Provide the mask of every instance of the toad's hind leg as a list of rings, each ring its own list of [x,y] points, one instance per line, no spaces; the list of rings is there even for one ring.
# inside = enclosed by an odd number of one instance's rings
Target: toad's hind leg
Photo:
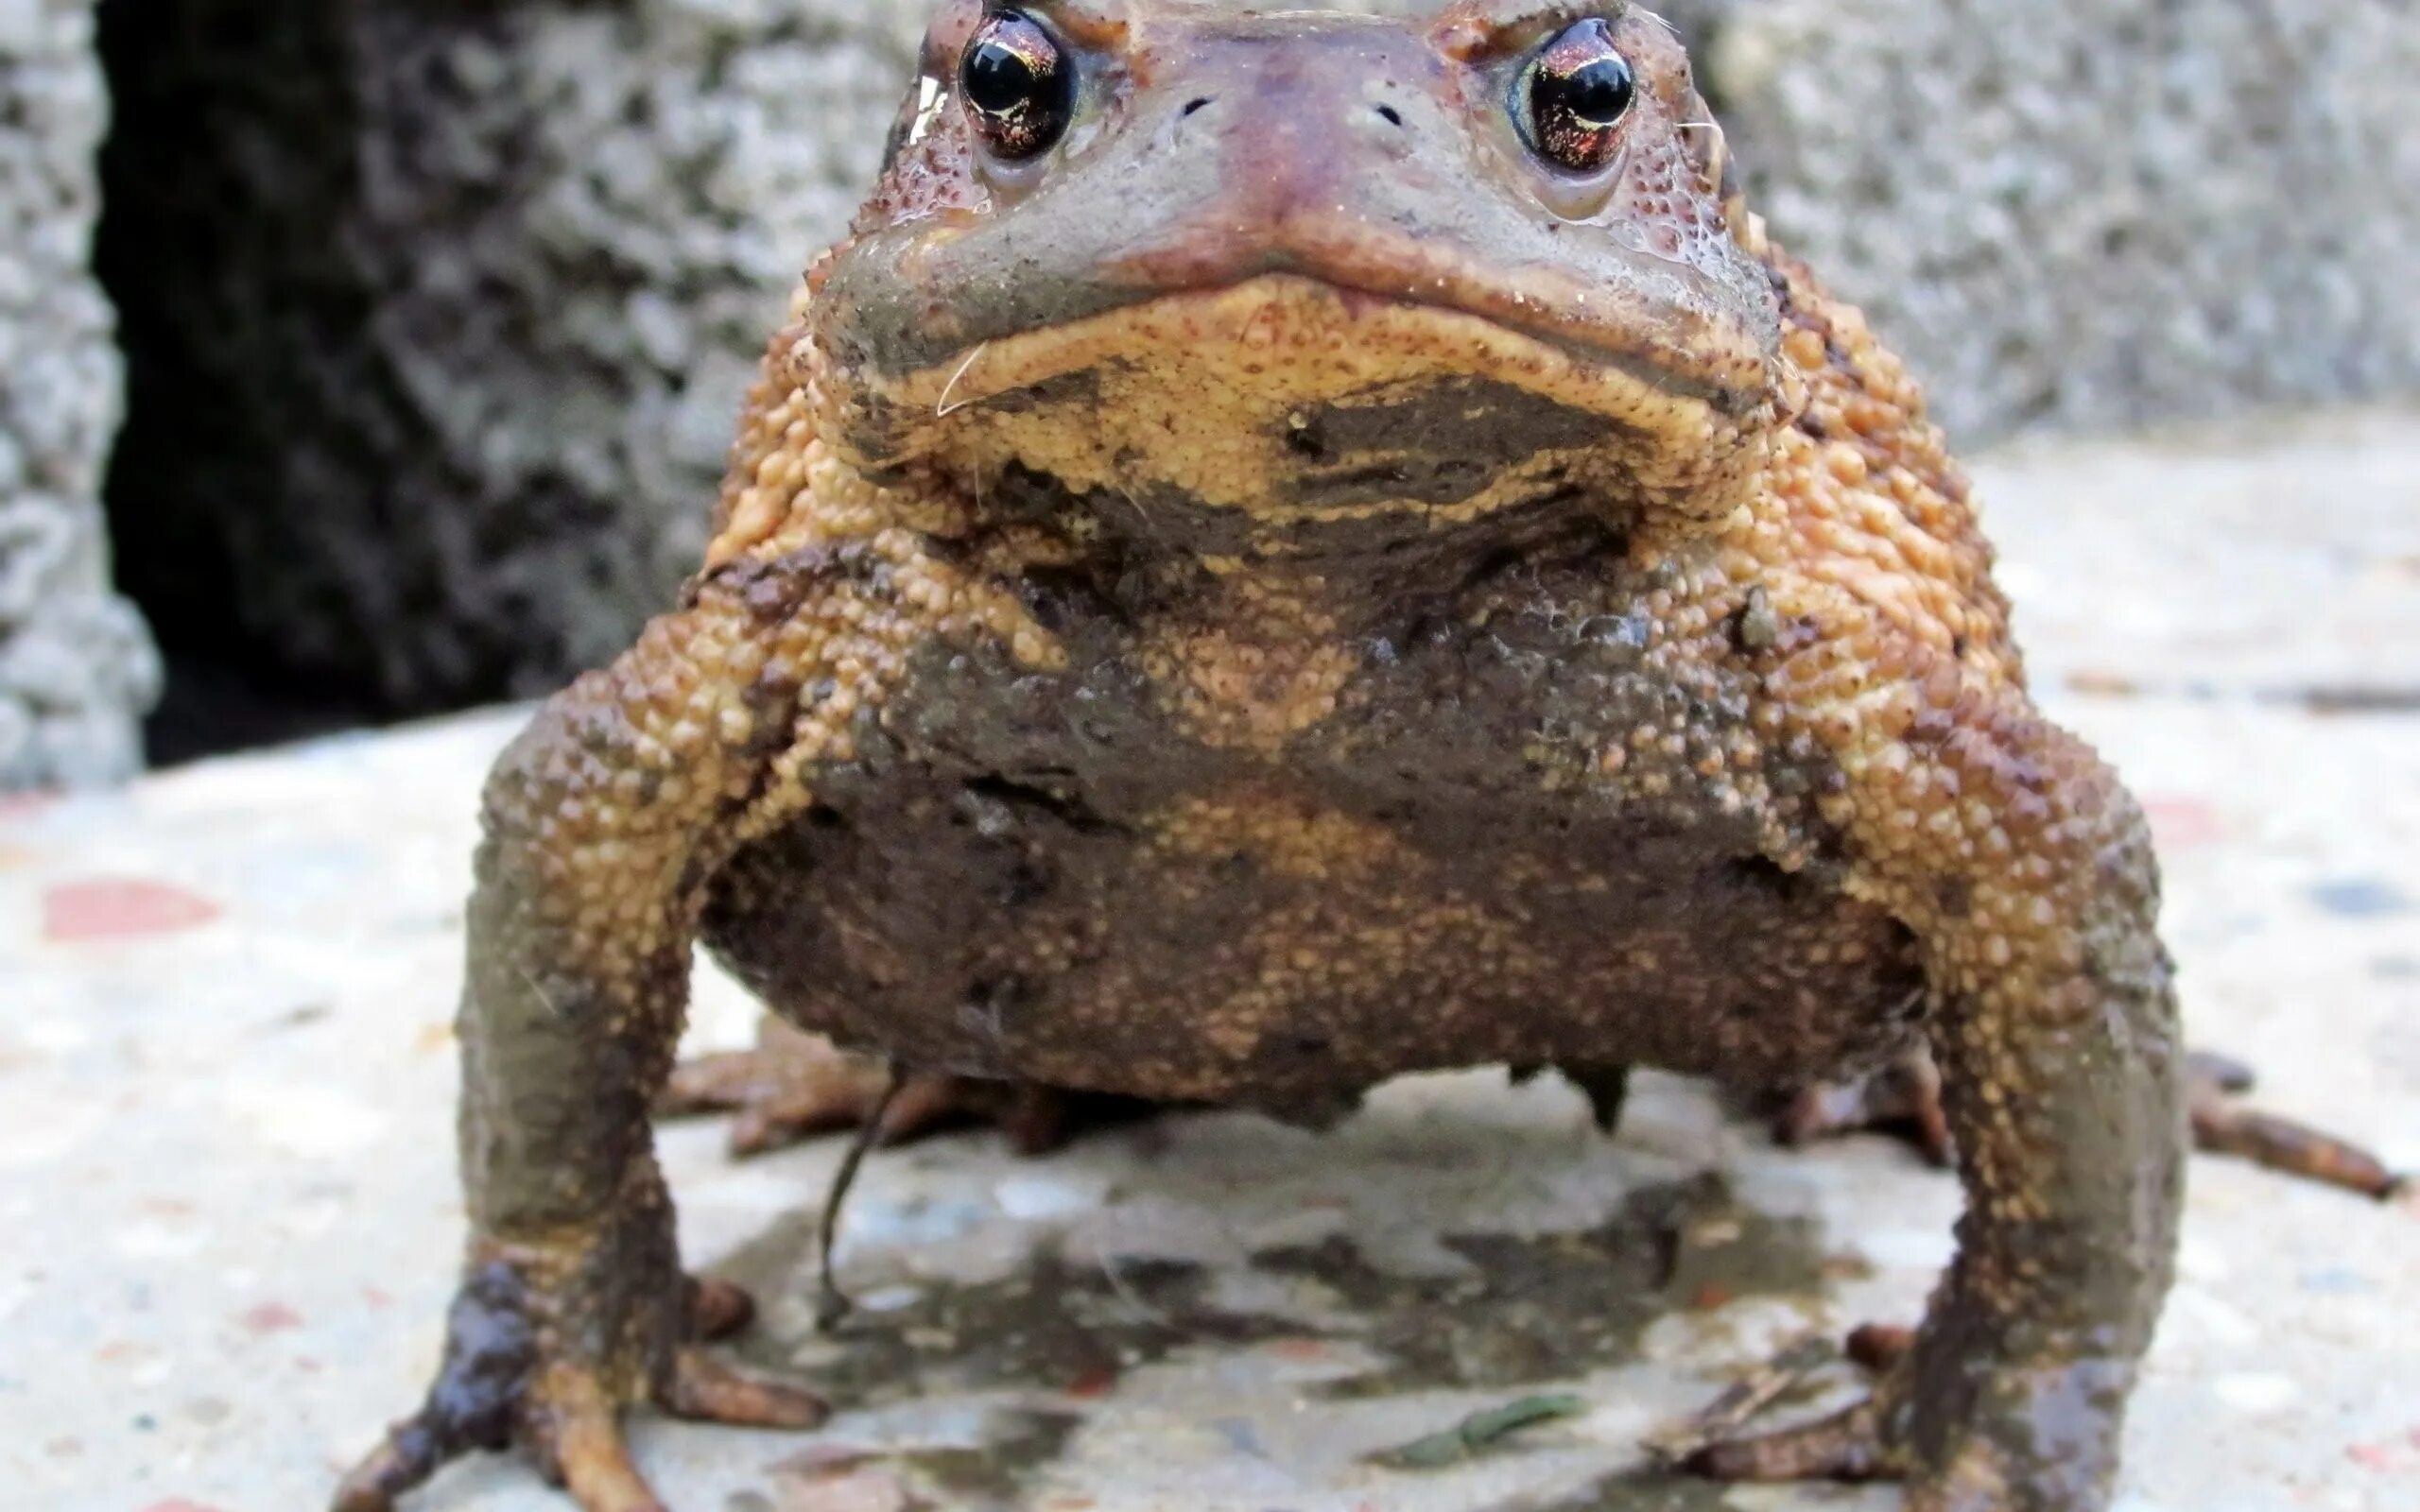
[[[1090,1127],[1144,1117],[1161,1106],[1141,1100],[1026,1083],[912,1072],[885,1107],[891,1074],[880,1060],[839,1049],[831,1040],[768,1014],[759,1024],[757,1043],[752,1049],[706,1054],[677,1065],[654,1107],[660,1118],[731,1111],[730,1148],[735,1156],[751,1156],[820,1135],[857,1128],[881,1110],[873,1142],[890,1146],[954,1126],[987,1124],[997,1126],[1020,1154],[1046,1154]]]

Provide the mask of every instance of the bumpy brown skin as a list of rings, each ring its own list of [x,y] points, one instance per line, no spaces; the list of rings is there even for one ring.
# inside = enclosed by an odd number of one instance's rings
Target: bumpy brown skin
[[[887,176],[848,243],[817,266],[752,399],[706,570],[626,657],[552,700],[492,778],[470,928],[461,1147],[474,1237],[447,1367],[426,1408],[345,1486],[341,1506],[379,1508],[451,1452],[517,1439],[590,1510],[652,1506],[616,1421],[633,1403],[740,1421],[805,1421],[812,1402],[713,1370],[676,1250],[646,1118],[680,1032],[692,942],[703,940],[792,1023],[919,1071],[1321,1116],[1398,1072],[1479,1063],[1660,1066],[1761,1086],[1859,1072],[1928,1045],[1969,1198],[1957,1257],[1912,1347],[1863,1407],[1815,1430],[1712,1451],[1715,1474],[1905,1476],[1911,1508],[2084,1512],[2107,1502],[2126,1396],[2169,1276],[2185,1117],[2147,831],[2110,770],[2031,708],[1962,476],[1902,368],[1727,193],[1721,145],[1670,36],[1643,11],[1603,8],[1640,81],[1616,160],[1592,178],[1541,163],[1507,115],[1523,59],[1576,14],[1462,7],[1426,23],[1221,16],[1158,3],[1042,11],[1084,79],[1064,141],[1021,166],[987,155],[949,81],[979,10],[958,0],[936,23]]]

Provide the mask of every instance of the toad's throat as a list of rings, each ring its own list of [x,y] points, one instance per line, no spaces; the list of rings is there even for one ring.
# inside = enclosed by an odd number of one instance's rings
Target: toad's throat
[[[1307,400],[1260,421],[1229,450],[1253,452],[1258,482],[1239,512],[1259,518],[1341,524],[1410,510],[1443,523],[1571,491],[1567,480],[1575,460],[1627,440],[1618,422],[1491,378],[1453,375],[1407,380],[1325,400]],[[1019,391],[1015,403],[1044,406],[1057,399],[1080,406],[1089,395],[1130,385],[1126,373],[1087,369],[1045,387],[1054,392]],[[1210,503],[1161,485],[1127,490],[1139,505]]]
[[[1362,295],[1300,277],[1268,276],[1209,293],[1173,295],[974,347],[950,369],[869,382],[877,398],[852,417],[852,448],[878,468],[925,460],[979,484],[1020,469],[1073,490],[1237,510],[1264,519],[1321,524],[1418,512],[1432,528],[1554,493],[1616,502],[1647,490],[1688,489],[1732,450],[1719,441],[1737,428],[1718,405],[1468,314]]]

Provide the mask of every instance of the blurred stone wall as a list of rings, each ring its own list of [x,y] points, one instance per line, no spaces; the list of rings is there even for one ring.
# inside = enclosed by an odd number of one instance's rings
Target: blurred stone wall
[[[543,689],[614,651],[693,562],[744,379],[798,269],[838,229],[873,171],[925,7],[898,0],[106,0],[104,43],[125,125],[109,152],[103,270],[125,313],[133,405],[110,499],[125,576],[175,650],[273,669],[290,687],[344,690],[399,710]],[[2420,233],[2420,22],[2411,0],[1665,0],[1686,34],[1762,205],[1780,232],[1860,303],[1934,386],[1942,412],[1966,445],[2033,426],[2100,427],[2420,387],[2420,312],[2411,251]]]
[[[891,0],[678,0],[511,4],[459,0],[109,0],[103,36],[123,125],[108,154],[103,269],[125,312],[132,415],[111,493],[125,577],[173,650],[226,662],[268,658],[303,689],[369,689],[391,708],[539,692],[614,652],[696,561],[740,396],[798,275],[871,181],[922,26],[922,10]]]
[[[94,157],[108,117],[88,0],[0,0],[0,790],[39,784],[100,782],[124,776],[141,764],[137,719],[157,694],[157,663],[138,615],[111,592],[100,501],[103,466],[119,417],[119,373],[109,305],[88,271],[90,242],[99,204]]]
[[[1775,231],[1857,302],[1930,386],[1940,415],[1967,445],[2031,428],[2099,429],[2420,389],[2420,3],[2412,0],[1676,0],[1668,13],[1700,33],[1699,68]]]

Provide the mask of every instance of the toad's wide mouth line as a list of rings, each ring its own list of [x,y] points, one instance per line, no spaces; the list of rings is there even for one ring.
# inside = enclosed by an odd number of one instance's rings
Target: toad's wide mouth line
[[[1432,323],[1471,350],[1490,350],[1502,358],[1500,374],[1514,382],[1526,370],[1546,387],[1578,399],[1598,397],[1603,403],[1586,405],[1618,417],[1643,401],[1703,406],[1729,419],[1748,416],[1771,402],[1766,392],[1745,390],[1701,372],[1679,372],[1649,352],[1605,346],[1521,314],[1522,296],[1500,295],[1501,311],[1477,307],[1465,298],[1424,298],[1398,279],[1361,278],[1328,270],[1314,273],[1288,266],[1244,271],[1228,278],[1178,286],[1136,287],[1132,298],[1098,307],[1074,319],[973,340],[927,365],[873,381],[894,402],[929,406],[937,418],[1038,386],[1114,355],[1121,334],[1153,324],[1209,327],[1219,336],[1237,343],[1261,313],[1325,301],[1352,323],[1380,326],[1408,318]],[[1741,360],[1763,360],[1752,340],[1741,341]],[[1175,343],[1178,367],[1186,344]]]

